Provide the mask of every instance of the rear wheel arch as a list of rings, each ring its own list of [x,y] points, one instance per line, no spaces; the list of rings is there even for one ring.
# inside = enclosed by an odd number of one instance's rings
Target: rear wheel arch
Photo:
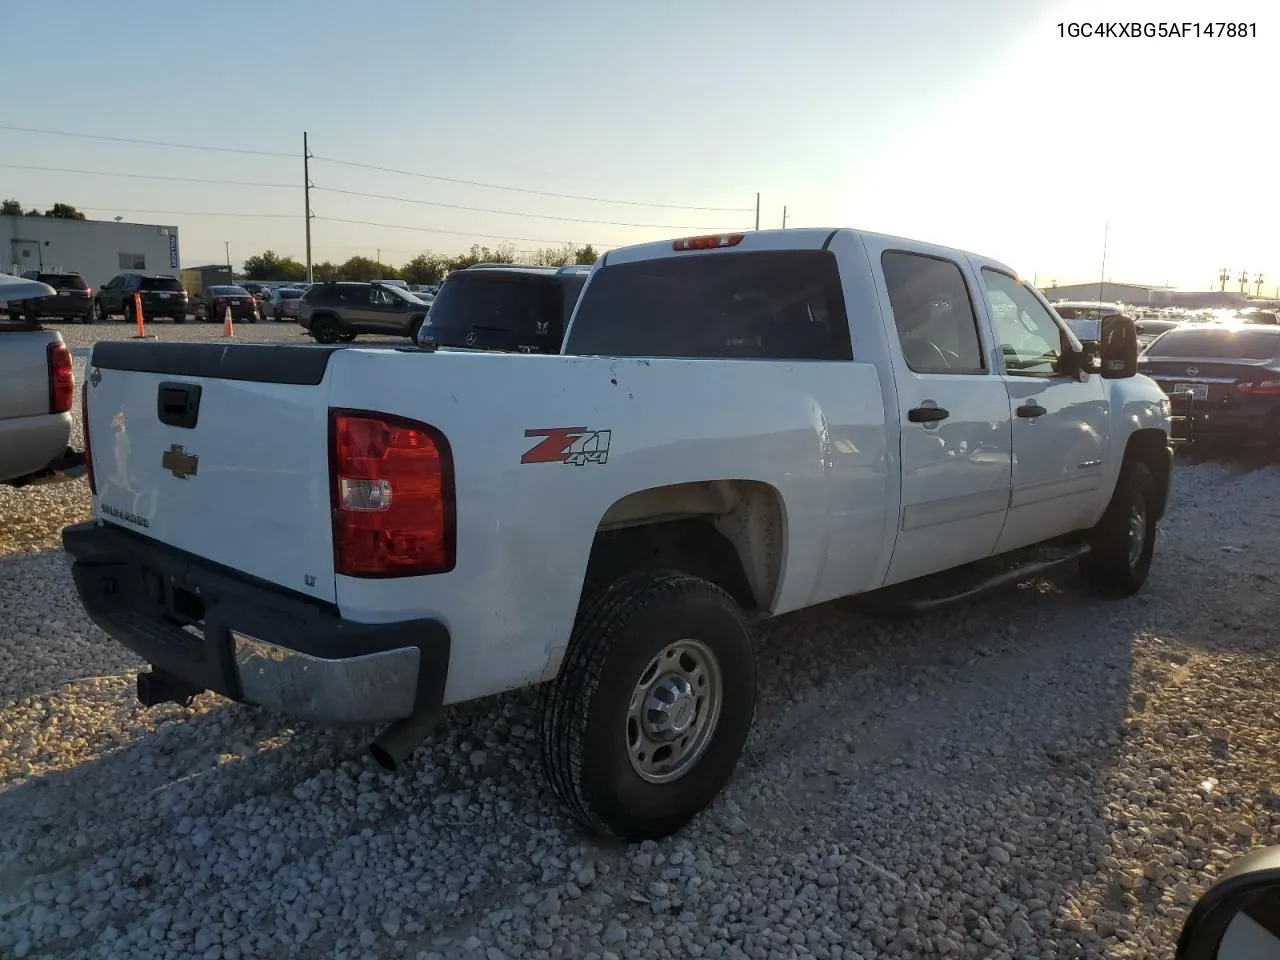
[[[785,551],[785,517],[781,493],[766,483],[742,480],[714,480],[670,485],[633,492],[614,503],[605,513],[597,527],[584,579],[583,595],[596,586],[638,569],[678,570],[720,586],[744,609],[771,610],[780,581]]]

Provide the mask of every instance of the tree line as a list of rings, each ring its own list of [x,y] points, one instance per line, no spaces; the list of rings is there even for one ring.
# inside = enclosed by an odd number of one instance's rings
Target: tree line
[[[326,261],[313,263],[313,277],[316,282],[330,280],[359,281],[399,279],[409,283],[427,285],[440,283],[449,272],[480,263],[518,263],[515,247],[508,243],[494,249],[474,243],[467,253],[451,256],[425,251],[400,266],[388,264],[363,256],[354,256],[341,263]],[[268,250],[244,260],[241,275],[244,280],[302,281],[306,279],[306,266],[297,259]],[[559,248],[546,248],[535,251],[522,263],[544,266],[563,266],[577,264],[593,264],[600,256],[591,244],[579,247],[569,245]]]
[[[448,273],[480,262],[517,263],[515,246],[508,243],[494,248],[473,244],[467,253],[451,256],[426,251],[399,266],[356,255],[341,263],[326,261],[312,264],[315,281],[335,280],[366,281],[378,279],[399,279],[409,283],[427,285],[440,283]],[[250,280],[305,281],[306,265],[292,257],[282,256],[272,250],[262,252],[243,261],[242,279]],[[542,266],[590,265],[601,256],[593,245],[575,246],[567,243],[564,247],[550,247],[533,251],[523,263]],[[0,202],[0,216],[21,216],[84,220],[86,215],[68,203],[55,203],[44,213],[33,207],[24,210],[22,203],[15,197]]]
[[[87,219],[85,214],[72,205],[65,203],[56,203],[43,213],[34,207],[24,210],[20,201],[15,198],[9,198],[0,202],[0,216],[46,217],[50,218],[83,220]]]

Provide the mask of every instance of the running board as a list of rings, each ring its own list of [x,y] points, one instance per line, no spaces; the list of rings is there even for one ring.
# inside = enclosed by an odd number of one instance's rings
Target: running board
[[[1079,560],[1089,553],[1089,546],[1081,541],[1063,544],[1041,545],[982,560],[965,566],[846,598],[846,605],[861,613],[878,618],[899,619],[924,615],[1002,588],[1028,581]]]

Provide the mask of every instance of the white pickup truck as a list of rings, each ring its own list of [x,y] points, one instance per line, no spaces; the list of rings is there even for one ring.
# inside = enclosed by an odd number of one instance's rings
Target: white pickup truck
[[[790,229],[654,243],[610,251],[591,272],[559,356],[447,352],[422,346],[342,347],[99,342],[85,390],[95,519],[63,532],[81,601],[101,628],[154,666],[139,676],[138,697],[150,705],[210,690],[299,717],[351,723],[391,722],[371,748],[393,770],[422,742],[442,706],[543,682],[543,764],[556,794],[583,824],[625,839],[660,837],[677,829],[715,798],[734,770],[754,714],[756,686],[751,623],[852,594],[890,611],[923,609],[1071,561],[1102,594],[1129,596],[1144,584],[1171,480],[1170,406],[1158,386],[1138,374],[1132,321],[1108,321],[1098,373],[1040,295],[999,262],[938,246],[851,230]]]

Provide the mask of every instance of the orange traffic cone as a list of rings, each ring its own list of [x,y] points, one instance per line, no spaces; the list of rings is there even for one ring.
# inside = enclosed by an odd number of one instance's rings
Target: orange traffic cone
[[[144,320],[140,296],[139,292],[134,292],[132,298],[132,304],[135,315],[137,332],[134,339],[146,339]]]
[[[224,316],[223,337],[233,337],[234,335],[231,307],[227,306]]]

